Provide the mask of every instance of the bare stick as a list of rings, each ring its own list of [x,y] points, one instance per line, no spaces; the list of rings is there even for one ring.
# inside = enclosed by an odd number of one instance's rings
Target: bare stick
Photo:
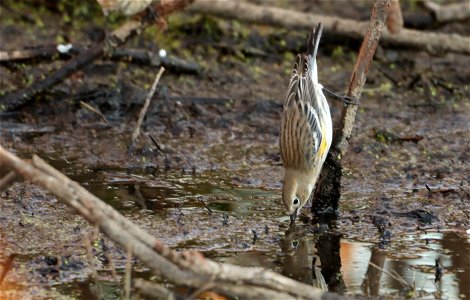
[[[324,166],[313,198],[318,200],[312,206],[312,212],[319,212],[331,206],[335,211],[338,207],[340,195],[341,181],[342,172],[341,161],[346,153],[354,124],[358,105],[345,105],[342,110],[338,128],[335,132],[333,143]],[[377,0],[373,9],[369,27],[365,35],[351,76],[349,88],[347,95],[358,103],[365,83],[367,74],[384,28],[391,0]],[[328,215],[327,218],[332,218]]]
[[[206,204],[202,197],[198,196],[200,197],[197,198],[200,203],[208,210],[209,214],[212,214],[213,212],[211,208]]]
[[[80,103],[81,107],[90,111],[96,114],[107,124],[109,124],[108,120],[106,118],[99,109],[95,108],[89,104],[86,103],[82,101],[80,101]]]
[[[368,22],[361,22],[337,17],[305,13],[279,8],[262,6],[238,1],[212,0],[199,0],[189,8],[190,11],[214,15],[219,17],[237,19],[243,21],[299,29],[311,30],[313,24],[322,23],[326,34],[337,34],[343,37],[359,40],[363,37],[368,27]],[[405,47],[423,50],[433,53],[438,52],[445,53],[450,52],[466,54],[470,54],[470,37],[451,34],[453,35],[428,32],[424,32],[416,30],[402,29],[399,34],[394,34],[386,32],[383,33],[383,40],[384,44],[402,48]]]
[[[131,146],[133,145],[140,134],[140,128],[150,103],[151,99],[152,98],[154,94],[159,81],[162,75],[165,70],[162,66],[157,74],[152,86],[149,92],[142,108],[139,114],[139,117],[135,127],[132,135]]]
[[[164,156],[165,160],[168,160],[168,158],[165,153],[157,142],[155,138],[150,134],[148,134],[149,137],[152,141],[156,147],[159,152],[160,150],[160,153]]]

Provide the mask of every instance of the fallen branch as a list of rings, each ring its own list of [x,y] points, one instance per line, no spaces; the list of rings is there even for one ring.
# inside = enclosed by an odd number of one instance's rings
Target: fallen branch
[[[59,83],[75,72],[83,68],[102,56],[106,53],[111,53],[114,48],[125,43],[132,37],[138,34],[150,24],[154,24],[155,20],[148,20],[148,18],[141,18],[137,20],[130,20],[112,32],[106,40],[89,49],[72,60],[68,62],[60,69],[51,73],[43,80],[37,81],[25,88],[10,93],[0,98],[0,112],[13,110],[26,104],[36,95]],[[164,16],[174,11],[174,9],[181,9],[195,0],[174,0],[172,1],[166,1],[160,4],[156,9],[160,17]]]
[[[214,15],[219,17],[236,19],[244,21],[298,29],[303,28],[307,30],[311,30],[312,25],[321,22],[327,35],[335,34],[352,39],[361,40],[368,27],[368,22],[362,22],[335,17],[313,14],[299,12],[280,8],[262,6],[236,1],[212,0],[199,0],[188,9],[194,12]],[[470,54],[470,38],[461,36],[456,34],[451,35],[447,34],[433,33],[407,29],[402,29],[399,33],[395,34],[384,32],[382,38],[383,44],[402,48],[405,47],[423,50],[433,53],[437,52],[442,53],[452,52],[466,54]]]
[[[102,58],[117,61],[121,61],[153,67],[164,67],[174,72],[181,73],[197,74],[201,72],[201,68],[196,62],[183,60],[176,57],[168,56],[161,57],[158,53],[150,51],[135,49],[123,49],[119,48],[110,53],[105,53]],[[69,50],[66,45],[53,45],[49,46],[40,46],[32,48],[4,51],[6,50],[0,50],[0,62],[33,63],[43,60],[70,59],[86,51],[85,47],[78,45],[72,45]],[[61,46],[67,49],[67,51],[61,50]]]
[[[326,296],[333,300],[342,298],[334,294],[329,294],[305,284],[283,276],[274,272],[257,267],[247,268],[229,264],[218,263],[204,257],[197,251],[176,252],[140,228],[111,207],[90,193],[77,183],[71,180],[38,157],[34,156],[31,164],[18,158],[0,146],[0,165],[8,170],[14,170],[24,179],[44,188],[57,196],[59,200],[71,207],[110,238],[124,248],[128,249],[154,272],[179,285],[196,288],[204,287],[208,282],[213,283],[213,290],[224,295],[249,299],[321,299]]]
[[[339,202],[340,194],[342,171],[341,162],[346,153],[349,144],[357,110],[358,105],[345,105],[342,110],[338,128],[334,134],[334,139],[321,174],[314,196],[316,200],[312,206],[312,212],[324,211],[328,208],[333,208],[333,212],[337,210]],[[369,27],[366,33],[361,47],[351,76],[349,88],[347,95],[358,104],[359,102],[368,71],[383,31],[390,5],[390,0],[377,0],[373,9]],[[328,219],[332,218],[329,214],[324,216]]]
[[[467,0],[461,3],[457,3],[441,5],[433,1],[425,1],[424,4],[426,8],[432,12],[435,21],[440,22],[458,21],[462,21],[470,18],[470,6]]]

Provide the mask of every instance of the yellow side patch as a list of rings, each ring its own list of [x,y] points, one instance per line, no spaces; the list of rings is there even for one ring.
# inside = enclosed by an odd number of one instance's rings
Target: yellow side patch
[[[319,157],[323,157],[325,153],[327,148],[326,133],[325,127],[320,124],[322,133],[322,138],[321,143],[319,149]]]

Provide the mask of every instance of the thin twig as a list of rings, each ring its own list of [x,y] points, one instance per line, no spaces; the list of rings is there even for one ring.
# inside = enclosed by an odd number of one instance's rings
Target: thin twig
[[[375,268],[383,272],[399,282],[406,287],[409,287],[409,285],[401,276],[397,276],[386,270],[371,262],[369,262],[369,266],[370,265]]]
[[[212,209],[208,206],[202,198],[202,196],[201,198],[199,195],[198,200],[209,212],[209,214],[212,214],[213,213]]]
[[[140,134],[140,128],[150,103],[151,99],[152,98],[154,94],[159,81],[165,69],[164,67],[161,67],[158,73],[157,74],[153,84],[148,94],[143,107],[142,108],[139,114],[139,117],[135,127],[132,135],[131,146],[134,145],[136,140]]]
[[[101,117],[102,120],[107,124],[109,124],[108,120],[106,118],[99,109],[95,108],[89,104],[83,101],[80,101],[80,105],[81,107],[94,113]]]
[[[150,134],[148,134],[148,135],[156,147],[164,157],[166,161],[167,159],[168,161],[168,158],[165,153],[160,146],[154,137]]]

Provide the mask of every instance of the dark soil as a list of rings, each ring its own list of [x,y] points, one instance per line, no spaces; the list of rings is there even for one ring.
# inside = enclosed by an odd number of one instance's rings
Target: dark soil
[[[128,147],[137,116],[158,68],[120,62],[99,61],[78,72],[18,111],[0,115],[1,145],[23,158],[39,155],[164,242],[179,250],[196,249],[217,260],[251,266],[263,266],[311,284],[317,284],[318,267],[331,290],[351,294],[445,298],[470,297],[470,260],[468,254],[470,250],[470,57],[451,54],[431,56],[425,52],[379,48],[362,96],[348,154],[344,159],[340,215],[335,227],[327,233],[317,226],[301,225],[295,230],[288,230],[288,220],[280,201],[282,170],[278,146],[280,115],[291,68],[296,54],[305,50],[306,33],[179,13],[169,18],[167,31],[152,27],[124,47],[154,50],[165,49],[169,55],[197,62],[204,70],[198,75],[181,74],[168,70],[164,73],[142,128],[144,132],[130,154]],[[44,190],[26,183],[17,183],[0,196],[0,270],[10,269],[0,287],[0,299],[88,298],[97,296],[120,297],[127,251],[116,246]],[[89,45],[104,35],[103,27],[111,28],[125,21],[119,18],[104,19],[95,3],[80,4],[76,2],[51,4],[36,0],[19,3],[8,1],[1,3],[0,39],[2,50],[67,42]],[[346,90],[358,47],[356,42],[336,39],[325,32],[319,54],[319,79],[327,87],[340,93]],[[0,65],[0,93],[24,87],[61,65],[62,61]],[[371,7],[357,3],[343,10],[328,2],[319,2],[317,13],[342,14],[347,18],[366,19]],[[368,265],[369,260],[389,271],[395,271],[410,284],[406,287]],[[467,24],[453,23],[431,28],[436,31],[467,34]],[[99,108],[110,122],[106,125],[97,115],[80,106],[80,100]],[[444,270],[442,280],[434,285],[435,259],[439,259]],[[136,261],[133,276],[155,279]],[[343,104],[335,99],[329,99],[335,121]],[[87,259],[86,239],[92,239],[92,260]],[[297,9],[310,11],[313,4],[299,2]],[[419,12],[419,8],[407,3],[404,9]],[[148,133],[156,139],[162,152],[151,142]],[[98,279],[91,275],[96,268]]]

